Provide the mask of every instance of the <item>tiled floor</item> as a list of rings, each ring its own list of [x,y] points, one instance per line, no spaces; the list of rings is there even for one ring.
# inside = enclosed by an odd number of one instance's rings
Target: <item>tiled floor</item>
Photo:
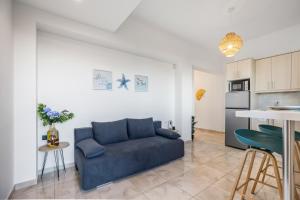
[[[87,192],[80,190],[78,176],[77,172],[73,168],[67,169],[67,174],[58,181],[55,177],[54,173],[47,174],[44,178],[43,182],[40,181],[37,185],[24,189],[19,190],[14,192],[13,198],[40,198],[78,198],[101,199],[124,199],[147,200],[174,200],[178,199],[209,200],[218,200],[228,199],[231,190],[240,164],[241,159],[245,152],[224,146],[224,134],[210,131],[197,130],[195,141],[186,143],[185,148],[185,157],[162,166],[153,169],[103,186]],[[258,191],[256,195],[247,194],[247,199],[273,200],[279,198],[276,190],[271,188],[259,186]],[[238,194],[235,199],[239,199]],[[275,182],[270,179],[269,181]]]

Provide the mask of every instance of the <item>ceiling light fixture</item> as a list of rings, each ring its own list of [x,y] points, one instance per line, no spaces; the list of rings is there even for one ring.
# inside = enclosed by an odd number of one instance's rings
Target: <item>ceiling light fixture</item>
[[[219,46],[219,50],[227,57],[233,57],[236,53],[240,51],[240,50],[243,46],[243,41],[241,37],[235,33],[234,32],[230,32],[226,34],[224,38],[220,41]],[[231,15],[235,9],[235,7],[230,7],[227,12]]]
[[[233,32],[229,32],[231,33],[227,33],[226,35],[221,41],[219,45],[219,50],[227,57],[232,57],[238,52],[239,52],[243,45],[243,41],[241,37],[235,33]]]

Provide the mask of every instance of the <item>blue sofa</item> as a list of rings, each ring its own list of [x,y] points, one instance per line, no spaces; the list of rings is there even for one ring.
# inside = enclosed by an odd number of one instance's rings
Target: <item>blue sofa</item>
[[[173,131],[161,128],[161,121],[153,121],[151,117],[146,119],[125,119],[113,122],[92,122],[92,127],[88,128],[78,128],[74,130],[75,142],[74,152],[75,160],[75,167],[79,172],[81,189],[88,190],[98,186],[133,174],[166,163],[184,156],[184,142],[179,139],[180,135]]]

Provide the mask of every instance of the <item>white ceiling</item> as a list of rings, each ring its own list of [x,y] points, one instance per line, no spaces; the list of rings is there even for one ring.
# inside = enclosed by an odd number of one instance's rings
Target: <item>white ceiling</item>
[[[220,40],[227,32],[234,31],[240,35],[246,40],[264,35],[271,32],[300,23],[300,0],[143,0],[134,12],[132,16],[137,17],[163,29],[184,39],[203,46],[207,48],[216,49]],[[232,7],[236,8],[230,15],[228,9]]]
[[[142,0],[18,0],[18,1],[49,12],[83,23],[98,27],[99,28],[110,31],[116,31],[120,25],[124,22],[141,1]]]
[[[18,1],[38,8],[46,11],[109,31],[115,32],[129,16],[137,18],[151,25],[159,28],[194,44],[217,51],[217,47],[220,40],[227,32],[233,31],[240,35],[246,40],[261,36],[272,32],[281,29],[300,23],[300,0],[16,0]],[[233,7],[235,8],[233,12],[229,14],[228,10]]]

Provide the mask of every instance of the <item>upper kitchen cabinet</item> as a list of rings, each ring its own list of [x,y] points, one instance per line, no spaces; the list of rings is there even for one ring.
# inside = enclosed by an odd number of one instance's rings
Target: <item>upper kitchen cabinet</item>
[[[281,55],[273,57],[272,58],[272,82],[271,87],[272,85],[272,90],[286,90],[291,89],[291,72],[292,68],[291,63],[291,54],[283,54],[285,55]]]
[[[271,71],[272,70],[271,63],[271,58],[264,58],[266,59],[261,59],[256,61],[256,71],[255,69],[256,75],[255,90],[258,91],[266,91],[270,89],[271,89],[271,84],[272,80]]]
[[[247,79],[251,78],[252,74],[254,61],[251,59],[245,59],[247,60],[242,60],[237,62],[237,75],[239,79]]]
[[[292,79],[291,88],[294,89],[300,89],[300,52],[295,52],[293,53],[292,54]]]
[[[252,59],[245,59],[247,60],[243,60],[227,64],[226,69],[226,77],[227,81],[233,80],[246,79],[251,79],[254,63]]]
[[[232,62],[234,63],[230,63],[226,65],[226,79],[229,80],[233,80],[237,79],[237,62]]]
[[[292,65],[292,55],[290,54],[283,54],[285,55],[281,55],[268,58],[261,59],[256,61],[256,80],[255,91],[259,93],[262,92],[278,92],[291,91]]]

